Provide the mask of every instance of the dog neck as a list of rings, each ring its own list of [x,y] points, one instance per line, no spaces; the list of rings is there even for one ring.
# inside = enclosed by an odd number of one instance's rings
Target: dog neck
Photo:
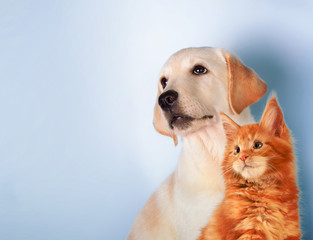
[[[177,183],[180,184],[184,188],[189,188],[185,190],[195,192],[201,192],[205,191],[222,192],[224,191],[224,183],[222,171],[220,166],[223,158],[224,150],[226,141],[222,125],[219,121],[216,125],[203,128],[198,131],[188,135],[182,138],[183,147],[177,167],[176,172],[178,180]],[[255,122],[248,108],[239,115],[230,115],[239,125]]]

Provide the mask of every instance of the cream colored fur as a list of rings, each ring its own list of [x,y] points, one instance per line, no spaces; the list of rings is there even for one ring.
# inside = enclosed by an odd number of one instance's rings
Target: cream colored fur
[[[241,125],[253,122],[253,118],[243,102],[247,105],[251,104],[251,95],[248,101],[238,101],[238,96],[232,96],[230,89],[233,80],[230,57],[233,61],[233,57],[221,49],[211,48],[188,48],[175,53],[166,63],[161,72],[160,79],[165,76],[168,80],[168,84],[164,90],[159,82],[158,89],[158,97],[163,91],[174,90],[179,93],[178,103],[181,113],[196,118],[187,129],[170,128],[169,124],[160,107],[156,103],[154,126],[161,133],[176,138],[176,135],[180,136],[182,141],[182,151],[176,169],[151,196],[136,218],[128,236],[128,240],[186,240],[196,239],[199,235],[201,230],[207,223],[210,216],[215,208],[221,201],[224,195],[224,183],[220,166],[224,150],[225,138],[219,115],[220,110],[225,113]],[[257,83],[265,89],[260,90],[252,101],[256,101],[266,92],[266,85],[259,79],[255,73],[248,69]],[[192,70],[195,65],[201,65],[209,69],[208,73],[201,75],[192,75]],[[203,119],[202,117],[209,114],[215,116],[211,119]],[[256,84],[251,88],[259,88]],[[249,89],[242,89],[242,91],[249,91]],[[238,65],[239,60],[235,59]],[[242,66],[246,72],[246,67]]]

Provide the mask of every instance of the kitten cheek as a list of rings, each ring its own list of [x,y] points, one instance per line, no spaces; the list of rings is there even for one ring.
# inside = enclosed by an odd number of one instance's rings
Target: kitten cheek
[[[240,161],[236,161],[232,164],[234,165],[232,166],[235,171],[236,172],[241,174],[243,166],[243,163]]]

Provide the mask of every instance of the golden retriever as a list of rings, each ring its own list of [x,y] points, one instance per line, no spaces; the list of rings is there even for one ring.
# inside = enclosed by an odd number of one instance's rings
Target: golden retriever
[[[128,240],[185,240],[197,239],[201,230],[207,223],[210,216],[215,208],[221,201],[224,195],[224,182],[220,166],[224,150],[225,138],[219,115],[219,112],[223,112],[242,125],[254,122],[248,106],[259,100],[267,92],[267,86],[258,76],[255,72],[246,66],[237,58],[219,48],[188,48],[179,51],[170,57],[163,67],[159,78],[157,100],[154,111],[154,126],[157,131],[174,139],[175,145],[177,144],[177,136],[181,136],[182,144],[182,151],[176,169],[161,185],[149,199],[136,218],[128,236]]]

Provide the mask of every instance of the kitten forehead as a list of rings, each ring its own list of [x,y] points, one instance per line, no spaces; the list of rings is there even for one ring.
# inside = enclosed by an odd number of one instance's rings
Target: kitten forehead
[[[257,131],[257,124],[252,124],[241,127],[240,129],[237,133],[236,142],[239,143],[243,142],[244,141],[250,141],[248,142],[255,140]]]
[[[251,141],[253,137],[252,138],[251,134],[248,134],[248,140]]]

